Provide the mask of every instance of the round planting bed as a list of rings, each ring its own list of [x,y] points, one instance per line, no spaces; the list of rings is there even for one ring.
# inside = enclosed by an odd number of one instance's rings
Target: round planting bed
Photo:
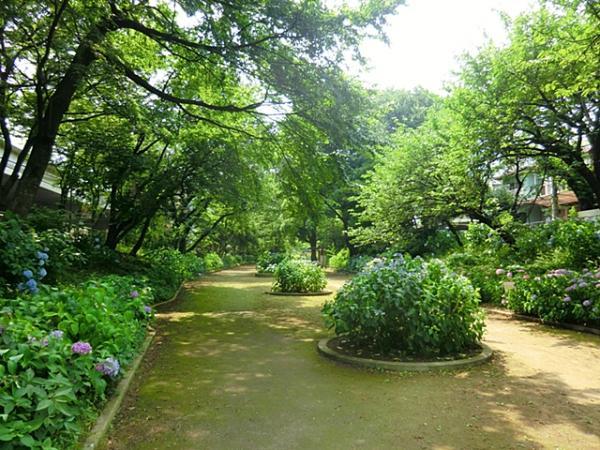
[[[458,359],[445,359],[426,361],[400,361],[382,360],[348,355],[332,347],[331,343],[338,339],[334,337],[322,339],[318,342],[317,347],[319,352],[326,357],[336,361],[356,366],[393,371],[418,371],[441,370],[448,370],[459,369],[485,363],[492,357],[492,349],[485,344],[481,344],[481,352]]]
[[[269,291],[265,293],[267,294],[277,296],[323,296],[332,294],[332,291],[307,292],[285,292]]]

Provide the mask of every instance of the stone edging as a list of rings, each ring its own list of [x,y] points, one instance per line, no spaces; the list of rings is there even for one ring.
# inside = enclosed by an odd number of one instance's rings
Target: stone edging
[[[596,328],[588,327],[582,325],[558,322],[545,321],[539,318],[516,313],[495,308],[485,308],[486,312],[490,312],[505,316],[513,319],[532,322],[557,328],[561,328],[600,336],[600,329]]]
[[[180,292],[184,286],[184,285],[186,281],[183,281],[173,296],[168,300],[152,305],[153,308],[167,304],[172,302],[178,298]]]
[[[461,359],[445,361],[417,362],[385,361],[366,358],[361,358],[342,354],[331,348],[328,344],[333,338],[320,339],[317,345],[318,352],[326,357],[339,362],[369,368],[381,369],[391,371],[418,371],[441,370],[453,370],[472,366],[482,364],[490,359],[493,353],[491,348],[485,344],[481,344],[482,348],[481,353],[475,356]]]
[[[156,331],[150,331],[142,345],[138,355],[127,371],[123,379],[118,384],[112,397],[107,403],[95,423],[84,443],[80,450],[87,450],[96,449],[106,436],[110,426],[116,415],[122,403],[126,393],[137,370],[152,341],[156,334]]]
[[[308,292],[285,292],[267,291],[266,294],[276,296],[322,296],[329,295],[333,293],[333,291]]]

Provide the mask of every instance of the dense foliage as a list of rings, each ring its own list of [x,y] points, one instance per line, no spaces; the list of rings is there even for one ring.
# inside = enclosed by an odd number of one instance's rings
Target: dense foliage
[[[283,253],[267,251],[261,254],[258,258],[256,263],[257,273],[274,273],[278,264],[282,262],[287,256]]]
[[[313,263],[305,261],[285,259],[277,265],[274,273],[275,279],[272,290],[277,292],[292,293],[297,292],[301,293],[306,292],[318,292],[325,288],[327,281],[323,269]]]
[[[453,273],[439,260],[425,261],[419,258],[403,257],[399,255],[392,259],[375,260],[370,266],[342,287],[333,301],[325,304],[323,310],[327,324],[339,335],[345,335],[362,345],[382,351],[396,350],[412,356],[441,356],[457,354],[477,348],[484,331],[483,313],[479,307],[478,295],[467,279]]]
[[[10,449],[27,448],[64,449],[74,442],[84,425],[93,418],[96,410],[103,402],[120,373],[120,367],[128,365],[133,359],[153,314],[149,305],[153,300],[152,291],[132,278],[111,276],[90,281],[79,287],[59,289],[42,286],[37,294],[23,294],[13,299],[0,299],[0,405],[4,411],[0,427],[0,447]]]
[[[596,326],[600,326],[600,271],[585,270],[581,273],[565,269],[557,269],[540,276],[532,276],[525,272],[511,272],[499,271],[499,276],[511,282],[513,286],[507,290],[505,303],[512,311],[540,318],[545,321],[578,323]]]

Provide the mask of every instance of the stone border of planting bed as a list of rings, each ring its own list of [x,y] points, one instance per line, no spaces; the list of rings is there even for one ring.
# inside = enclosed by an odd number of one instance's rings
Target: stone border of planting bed
[[[485,307],[486,312],[490,312],[502,315],[513,319],[532,322],[553,327],[571,330],[600,336],[600,329],[582,325],[558,322],[545,321],[539,318],[516,313],[511,311],[488,307]]]
[[[272,291],[268,291],[264,293],[275,296],[322,296],[329,295],[333,293],[333,291],[308,292],[282,292]]]
[[[419,371],[442,370],[450,370],[459,369],[482,364],[486,362],[492,357],[493,351],[488,345],[481,343],[482,351],[477,355],[470,357],[459,359],[444,361],[410,362],[378,360],[345,355],[333,349],[329,346],[329,342],[336,338],[325,338],[318,341],[317,348],[320,354],[335,361],[365,368],[381,369],[391,371]]]
[[[143,359],[150,345],[156,334],[155,330],[148,333],[148,334],[142,345],[140,352],[128,369],[124,377],[118,384],[113,395],[106,404],[87,437],[81,448],[83,450],[89,450],[98,448],[105,438],[112,423],[116,415],[119,410],[133,378]]]

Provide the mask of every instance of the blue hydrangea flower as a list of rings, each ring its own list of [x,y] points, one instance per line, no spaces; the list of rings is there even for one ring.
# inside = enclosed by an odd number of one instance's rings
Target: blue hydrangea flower
[[[64,336],[64,332],[61,330],[54,330],[49,333],[49,336],[55,339],[62,339]]]
[[[103,361],[95,365],[95,370],[104,374],[111,377],[116,377],[120,370],[120,365],[117,359],[109,357]]]
[[[37,259],[45,261],[48,260],[48,254],[44,252],[39,251],[35,253],[37,254],[36,255]]]
[[[47,276],[47,272],[45,268],[43,267],[41,267],[38,272],[38,274],[40,278],[45,278],[43,277]]]
[[[587,299],[589,300],[584,300],[583,303],[582,303],[584,307],[588,307],[592,304],[591,300]]]
[[[25,283],[25,285],[28,289],[33,290],[37,288],[37,282],[32,278]]]
[[[144,311],[146,314],[150,314],[152,312],[152,308],[150,306],[146,305],[144,307]]]
[[[22,272],[23,276],[29,279],[33,278],[33,272],[31,270],[27,269]]]

